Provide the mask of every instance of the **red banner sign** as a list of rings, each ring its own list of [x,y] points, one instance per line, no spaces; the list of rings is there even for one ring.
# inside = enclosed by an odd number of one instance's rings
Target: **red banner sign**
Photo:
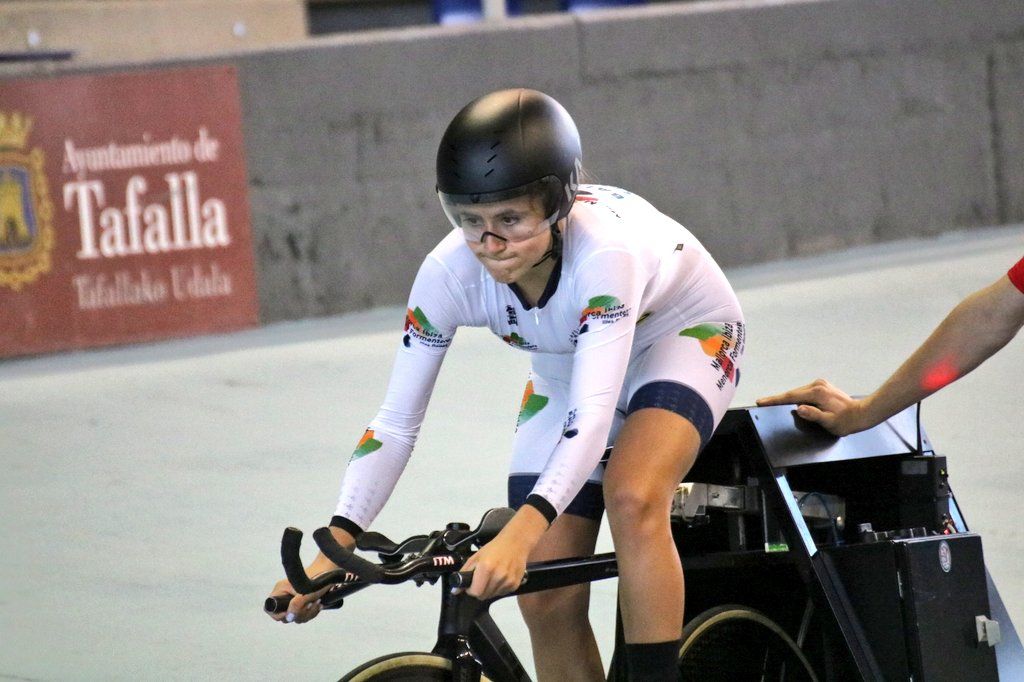
[[[0,357],[238,329],[256,324],[257,310],[239,97],[235,70],[229,66],[0,82]]]

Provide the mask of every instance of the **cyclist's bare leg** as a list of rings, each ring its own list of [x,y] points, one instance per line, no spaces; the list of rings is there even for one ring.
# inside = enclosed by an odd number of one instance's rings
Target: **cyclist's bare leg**
[[[684,585],[681,563],[671,535],[670,516],[671,499],[678,483],[691,467],[699,451],[700,439],[697,431],[688,420],[672,412],[657,408],[645,408],[632,413],[626,420],[618,436],[604,476],[604,495],[619,568],[619,592],[625,639],[630,644],[666,642],[679,639],[683,617]]]
[[[518,602],[530,633],[538,681],[591,681],[604,679],[604,671],[588,614],[590,590],[589,582],[553,590],[547,590],[518,597]],[[570,514],[563,514],[556,519],[529,556],[530,562],[593,554],[600,525],[598,521]]]

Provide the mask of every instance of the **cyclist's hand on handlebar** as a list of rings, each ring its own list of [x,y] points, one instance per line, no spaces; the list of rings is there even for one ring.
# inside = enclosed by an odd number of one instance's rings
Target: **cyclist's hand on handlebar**
[[[527,552],[516,543],[504,539],[499,535],[466,561],[461,571],[473,571],[472,583],[466,592],[471,596],[483,600],[503,595],[516,589],[521,582],[526,569],[526,560]]]
[[[277,582],[271,592],[269,596],[293,595],[286,612],[274,613],[267,613],[271,618],[277,621],[287,623],[304,623],[316,617],[321,610],[320,597],[328,591],[329,587],[309,595],[299,595],[286,578]]]
[[[267,613],[271,618],[277,621],[287,623],[304,623],[316,617],[321,609],[320,598],[329,590],[331,585],[309,595],[300,595],[286,578],[276,583],[269,596],[293,595],[286,612],[274,613]],[[325,572],[338,569],[337,565],[320,552],[313,562],[306,568],[306,572],[312,579]],[[332,528],[331,532],[338,543],[350,549],[355,546],[355,540],[349,533],[339,528]]]
[[[796,414],[802,418],[816,423],[835,435],[842,436],[859,431],[874,425],[866,415],[865,400],[853,398],[824,379],[818,379],[810,384],[775,395],[757,399],[757,405],[762,406],[790,404],[797,404]]]
[[[471,596],[484,600],[506,594],[518,588],[524,577],[527,559],[547,527],[547,522],[537,510],[528,505],[524,505],[497,536],[466,561],[461,570],[474,572],[471,585],[466,592]]]

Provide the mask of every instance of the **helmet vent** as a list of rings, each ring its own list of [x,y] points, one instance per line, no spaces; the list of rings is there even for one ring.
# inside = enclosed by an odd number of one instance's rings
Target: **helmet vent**
[[[496,140],[490,147],[491,150],[495,149],[497,147],[502,144],[501,140]]]
[[[487,163],[492,163],[493,161],[497,156],[497,154],[493,154],[487,161]]]
[[[492,168],[485,173],[484,176],[485,177],[489,176],[490,174],[494,172],[494,169]]]

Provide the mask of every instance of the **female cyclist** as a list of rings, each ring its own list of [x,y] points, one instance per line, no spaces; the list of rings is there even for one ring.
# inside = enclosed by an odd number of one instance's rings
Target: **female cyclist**
[[[692,234],[636,195],[617,188],[579,184],[582,151],[575,123],[559,103],[541,92],[519,89],[493,92],[468,104],[449,124],[437,153],[437,191],[444,211],[454,228],[424,260],[412,287],[404,331],[384,403],[361,440],[346,470],[332,527],[339,542],[351,547],[384,505],[410,455],[441,363],[458,325],[486,326],[511,346],[532,353],[532,368],[520,411],[508,485],[509,505],[518,511],[501,533],[466,562],[476,572],[469,593],[483,599],[515,589],[528,562],[592,553],[606,506],[620,570],[620,601],[631,680],[674,680],[683,615],[683,572],[669,529],[670,498],[727,409],[735,390],[744,343],[743,317],[736,297],[720,268]],[[541,680],[605,679],[588,616],[589,585],[519,597],[531,636],[537,672]],[[294,598],[282,619],[304,623],[320,611],[315,596]],[[309,568],[311,575],[335,567],[321,554]],[[279,581],[273,593],[295,593],[287,581]],[[599,463],[607,444],[615,447],[606,467]]]

